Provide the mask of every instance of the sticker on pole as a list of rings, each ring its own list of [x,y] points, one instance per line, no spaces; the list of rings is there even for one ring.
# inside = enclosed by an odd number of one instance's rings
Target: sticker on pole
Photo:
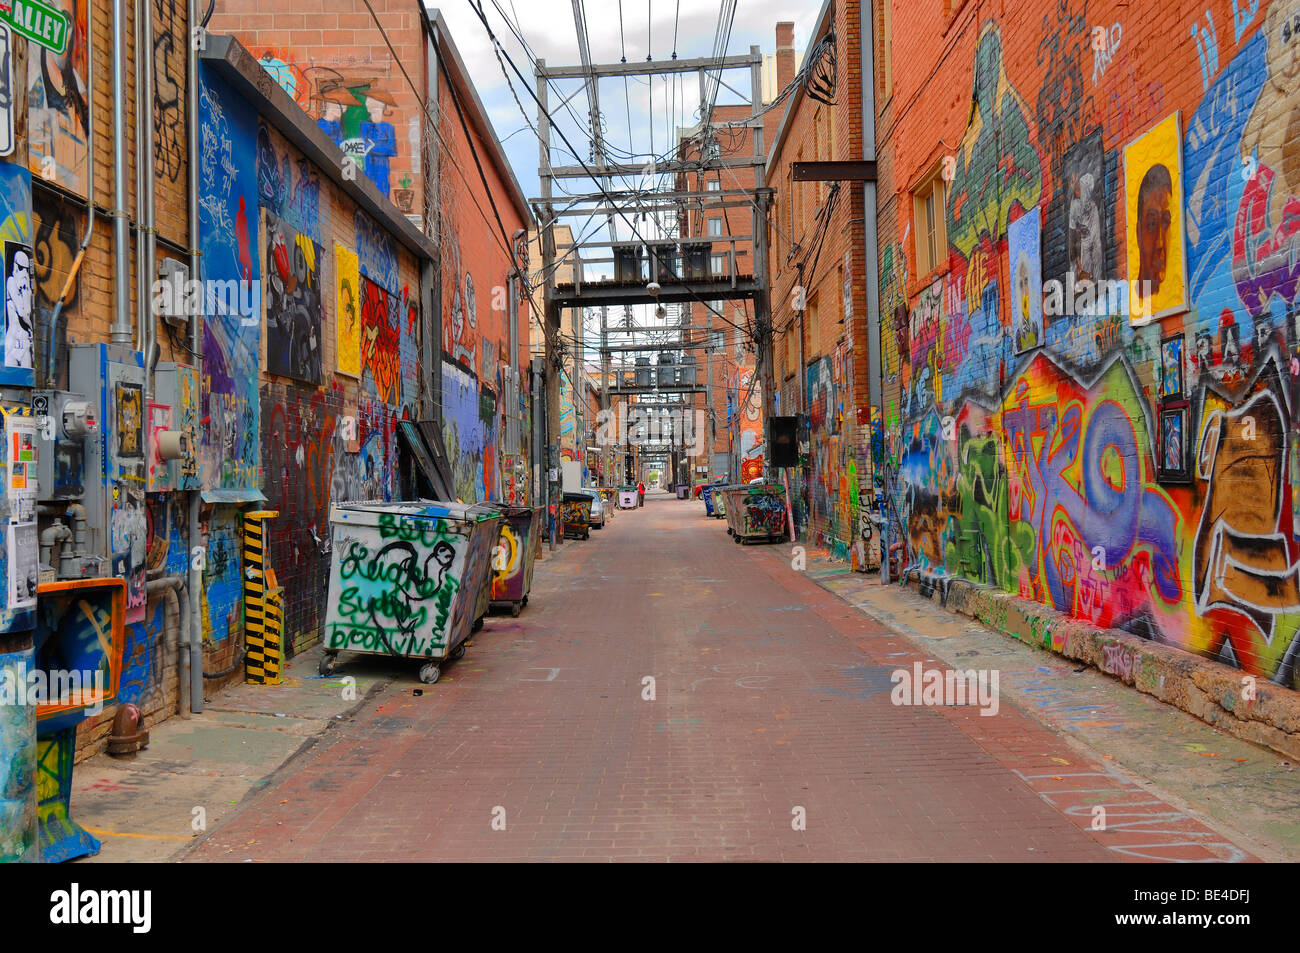
[[[70,19],[67,13],[39,0],[0,0],[0,21],[9,24],[18,34],[58,55],[64,54],[67,48]]]

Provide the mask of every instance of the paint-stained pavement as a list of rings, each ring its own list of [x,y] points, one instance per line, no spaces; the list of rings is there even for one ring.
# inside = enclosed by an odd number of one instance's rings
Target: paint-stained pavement
[[[651,496],[644,510],[625,512],[586,542],[569,542],[539,565],[529,606],[521,617],[494,616],[435,686],[420,686],[413,663],[344,661],[343,672],[388,670],[362,703],[303,747],[187,854],[190,860],[982,860],[1242,860],[1291,854],[1289,832],[1263,822],[1290,816],[1297,787],[1287,765],[1257,748],[1239,762],[1234,741],[1163,705],[1144,716],[1220,756],[1196,758],[1197,781],[1159,792],[1139,774],[1143,764],[1165,780],[1181,769],[1168,742],[1156,744],[1124,697],[1146,698],[1093,672],[1064,676],[1050,657],[991,633],[909,596],[814,559],[807,573],[792,570],[788,546],[736,547],[699,503]],[[945,667],[948,659],[969,668],[1005,664],[1002,709],[992,718],[971,707],[896,707],[890,703],[891,671],[912,666]],[[1232,775],[1234,795],[1268,793],[1278,805],[1232,813],[1224,798],[1199,798],[1215,771]],[[1105,808],[1105,830],[1094,830],[1097,805]],[[646,676],[654,677],[655,700],[644,699]],[[806,830],[792,829],[796,811],[806,816]]]

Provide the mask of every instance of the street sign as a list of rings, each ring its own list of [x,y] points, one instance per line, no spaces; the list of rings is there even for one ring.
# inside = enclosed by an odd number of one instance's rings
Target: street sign
[[[0,21],[9,24],[16,33],[58,55],[65,54],[71,22],[67,13],[41,0],[0,0]]]

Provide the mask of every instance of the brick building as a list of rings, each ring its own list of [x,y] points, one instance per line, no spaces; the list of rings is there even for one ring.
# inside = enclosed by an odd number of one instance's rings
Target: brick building
[[[317,0],[311,13],[253,0],[221,0],[206,27],[213,33],[235,35],[297,104],[348,155],[352,156],[377,189],[420,226],[438,210],[432,208],[435,145],[423,123],[421,99],[429,99],[434,78],[426,70],[425,41],[418,4],[401,0],[371,0],[374,16],[361,0]],[[436,238],[435,223],[430,221],[428,234]]]
[[[0,50],[21,81],[0,109],[0,237],[4,237],[6,322],[0,364],[0,403],[7,433],[0,454],[14,482],[0,502],[7,533],[0,569],[0,673],[7,683],[58,664],[107,674],[102,712],[90,705],[0,706],[0,777],[33,777],[36,785],[0,791],[0,857],[67,858],[94,850],[93,837],[67,820],[66,794],[73,763],[103,748],[119,705],[137,705],[147,726],[178,712],[202,711],[205,693],[244,677],[249,650],[250,568],[274,569],[283,602],[283,654],[298,653],[322,638],[330,553],[329,506],[345,500],[392,500],[430,493],[428,479],[403,440],[401,423],[425,421],[442,434],[442,478],[464,499],[524,499],[528,494],[527,295],[523,292],[529,210],[440,16],[376,5],[397,57],[371,19],[350,21],[341,4],[314,17],[243,11],[232,1],[195,35],[182,4],[158,0],[117,24],[108,0],[55,0],[72,19],[67,51],[43,50],[0,27]],[[298,73],[267,60],[268,50],[337,46],[325,23],[358,44],[367,26],[391,59],[371,47],[326,64],[313,53]],[[219,30],[230,17],[252,32],[256,51]],[[390,127],[415,119],[411,152]]]
[[[850,181],[794,181],[792,165],[796,162],[861,160],[863,156],[863,104],[861,88],[860,5],[856,0],[826,0],[810,37],[803,67],[811,77],[788,101],[768,154],[766,182],[776,193],[769,219],[771,303],[775,378],[774,411],[779,416],[807,415],[808,454],[790,473],[791,500],[797,531],[815,545],[860,567],[867,555],[858,544],[859,491],[871,486],[868,448],[870,346],[868,338],[863,183]],[[790,43],[778,33],[778,58]],[[820,102],[809,90],[824,89]]]
[[[693,395],[692,406],[705,411],[707,458],[691,462],[705,467],[704,472],[692,472],[692,478],[726,477],[728,482],[744,482],[762,475],[764,462],[761,389],[752,342],[753,308],[749,301],[718,301],[706,305],[693,302],[683,305],[685,338],[690,344],[698,381],[709,385],[707,394]],[[704,248],[710,275],[726,276],[733,260],[738,274],[754,273],[753,210],[751,195],[761,184],[754,169],[710,168],[703,172],[683,172],[678,175],[680,190],[714,193],[713,203],[683,209],[679,223],[680,241]],[[781,109],[771,104],[794,78],[799,60],[794,47],[794,23],[783,22],[776,25],[776,53],[763,57],[761,149],[771,148],[782,116]],[[721,156],[753,155],[755,135],[752,106],[720,104],[713,109],[712,120]],[[701,155],[697,129],[687,130],[680,158],[698,161]]]
[[[1300,442],[1295,424],[1300,184],[1300,90],[1295,73],[1297,0],[1156,4],[1009,1],[997,7],[929,0],[906,7],[882,0],[878,12],[879,263],[885,390],[882,441],[895,567],[934,576],[959,575],[1044,604],[1098,626],[1116,628],[1239,666],[1245,671],[1293,687],[1300,616]]]

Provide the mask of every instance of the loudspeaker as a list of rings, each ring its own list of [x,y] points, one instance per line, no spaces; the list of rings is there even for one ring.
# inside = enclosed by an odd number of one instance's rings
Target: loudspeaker
[[[768,438],[769,464],[776,468],[790,467],[798,465],[798,454],[796,444],[796,416],[771,417],[768,422]]]

